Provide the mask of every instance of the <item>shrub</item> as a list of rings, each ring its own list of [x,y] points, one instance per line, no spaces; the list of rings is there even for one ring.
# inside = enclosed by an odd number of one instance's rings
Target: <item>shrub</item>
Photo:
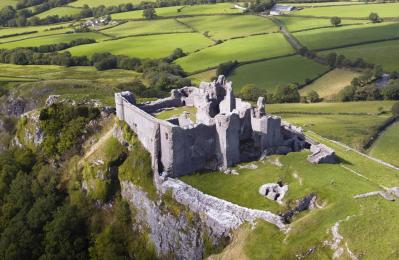
[[[216,75],[223,75],[227,77],[227,76],[231,74],[236,67],[237,67],[238,63],[237,61],[227,61],[229,62],[221,63],[218,67],[216,73]]]
[[[339,17],[335,16],[333,17],[331,17],[330,21],[332,25],[336,27],[341,24],[341,19]]]
[[[298,89],[298,87],[294,84],[290,84],[292,85],[284,86],[279,86],[277,90],[273,97],[275,102],[280,103],[295,103],[300,102],[300,95]]]
[[[377,23],[382,21],[382,20],[377,13],[372,12],[371,14],[370,12],[369,19],[370,21],[374,23]]]
[[[394,82],[385,87],[382,91],[382,96],[383,94],[384,99],[391,100],[399,100],[399,82],[395,81],[397,82]]]
[[[252,84],[247,84],[249,85],[246,85],[240,90],[239,95],[242,98],[246,100],[255,101],[257,101],[258,97],[262,96],[266,98],[267,94],[267,92],[265,89],[259,88]]]
[[[311,90],[308,94],[307,98],[309,102],[313,103],[320,102],[320,98],[318,93],[314,90]]]
[[[399,117],[399,102],[395,102],[397,103],[394,103],[391,109],[393,116],[398,117]]]
[[[337,97],[338,101],[344,102],[353,101],[354,95],[357,87],[352,85],[348,86],[347,86],[338,93]]]

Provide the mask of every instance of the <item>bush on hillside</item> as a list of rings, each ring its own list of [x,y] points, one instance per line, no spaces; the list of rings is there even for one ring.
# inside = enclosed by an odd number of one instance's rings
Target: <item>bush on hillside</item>
[[[253,84],[250,84],[246,85],[240,90],[239,95],[242,99],[252,101],[257,101],[258,97],[260,97],[261,96],[266,98],[267,96],[267,91],[264,89],[257,87]]]
[[[399,102],[395,102],[397,103],[394,103],[391,109],[393,116],[398,117],[399,117]]]
[[[314,90],[312,90],[308,93],[307,98],[307,100],[311,103],[316,103],[321,101],[319,94]]]
[[[341,23],[341,18],[340,18],[336,16],[332,17],[331,17],[330,21],[333,26],[336,27],[340,25]]]
[[[297,85],[293,84],[291,84],[287,86],[281,86],[277,88],[276,92],[273,96],[274,102],[281,103],[295,103],[300,102],[300,96]]]
[[[399,82],[397,81],[395,82],[394,82],[385,87],[382,91],[382,96],[383,94],[384,99],[389,100],[399,100]]]
[[[222,75],[226,76],[226,77],[232,73],[234,69],[238,66],[238,62],[236,60],[234,61],[230,61],[223,63],[220,64],[217,69],[216,74],[217,75]]]

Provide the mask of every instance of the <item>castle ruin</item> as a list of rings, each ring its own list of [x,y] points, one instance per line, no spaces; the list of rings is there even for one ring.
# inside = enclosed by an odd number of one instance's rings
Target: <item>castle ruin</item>
[[[137,105],[134,95],[129,92],[115,93],[116,111],[117,117],[121,120],[125,121],[136,134],[143,145],[151,154],[159,175],[166,177],[176,177],[204,170],[223,170],[236,164],[245,161],[255,160],[271,154],[285,154],[302,150],[306,148],[311,150],[313,154],[307,158],[311,163],[333,163],[337,161],[334,151],[326,146],[318,143],[304,135],[301,129],[281,121],[280,117],[267,114],[265,108],[265,101],[264,97],[259,97],[256,107],[252,107],[250,103],[235,97],[232,88],[232,83],[227,81],[224,76],[219,76],[217,80],[210,83],[202,82],[199,87],[186,87],[171,91],[170,97]],[[163,110],[183,106],[196,107],[196,123],[190,120],[186,112],[178,117],[162,120],[155,118],[153,114]]]

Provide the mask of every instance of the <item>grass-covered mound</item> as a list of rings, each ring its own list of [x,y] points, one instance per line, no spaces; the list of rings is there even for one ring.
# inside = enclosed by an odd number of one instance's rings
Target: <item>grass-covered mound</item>
[[[377,140],[373,145],[369,153],[370,155],[385,161],[394,165],[399,166],[399,128],[399,122],[395,123],[388,128],[379,136]]]
[[[326,72],[329,68],[304,57],[300,56],[295,56],[284,58],[250,64],[238,67],[229,78],[233,83],[234,89],[238,90],[248,84],[253,84],[260,88],[264,88],[270,93],[275,91],[278,86],[285,85],[292,83],[297,83],[301,85],[308,81],[312,80],[317,77]]]
[[[327,142],[337,153],[341,160],[341,164],[331,165],[312,165],[306,160],[307,153],[291,153],[286,156],[275,156],[263,161],[255,163],[260,167],[256,169],[238,169],[240,175],[226,175],[222,173],[210,173],[181,177],[184,181],[211,195],[226,199],[244,206],[266,209],[276,212],[284,211],[291,201],[312,192],[316,192],[318,208],[303,212],[294,218],[286,235],[270,224],[260,221],[252,231],[244,225],[237,235],[238,241],[233,241],[232,246],[227,248],[227,255],[243,254],[251,259],[290,259],[296,256],[308,254],[317,259],[330,259],[334,252],[324,241],[332,241],[331,229],[333,225],[340,221],[339,233],[344,237],[340,245],[344,248],[342,257],[349,256],[346,246],[357,256],[361,255],[365,257],[386,259],[397,250],[395,245],[398,241],[396,234],[399,228],[395,220],[396,213],[399,211],[395,204],[378,196],[364,199],[354,199],[354,195],[383,189],[380,187],[395,187],[399,185],[399,176],[395,170],[381,165],[358,154],[335,144]],[[258,189],[262,184],[275,181],[282,180],[290,186],[285,198],[286,206],[281,207],[275,202],[267,199],[258,194]],[[384,246],[376,246],[375,241],[381,238]],[[385,223],[391,228],[386,229]],[[384,218],[384,225],[380,222]]]

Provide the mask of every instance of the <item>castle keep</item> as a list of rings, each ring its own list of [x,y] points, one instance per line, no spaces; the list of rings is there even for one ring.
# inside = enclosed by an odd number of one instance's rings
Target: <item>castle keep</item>
[[[199,87],[186,87],[171,91],[170,97],[142,104],[137,104],[134,95],[129,92],[116,93],[115,97],[117,118],[126,122],[137,135],[142,144],[151,154],[160,174],[170,177],[176,177],[202,170],[226,169],[240,162],[258,159],[262,156],[273,154],[285,154],[306,148],[310,148],[313,154],[307,159],[313,163],[327,162],[332,163],[337,161],[333,150],[306,137],[300,128],[282,122],[281,118],[265,113],[265,99],[260,97],[255,108],[249,103],[235,97],[232,88],[232,83],[227,81],[224,76],[219,76],[217,80],[210,83],[202,82]],[[196,107],[196,122],[192,122],[186,112],[178,117],[161,121],[152,115],[163,110],[183,106]]]

